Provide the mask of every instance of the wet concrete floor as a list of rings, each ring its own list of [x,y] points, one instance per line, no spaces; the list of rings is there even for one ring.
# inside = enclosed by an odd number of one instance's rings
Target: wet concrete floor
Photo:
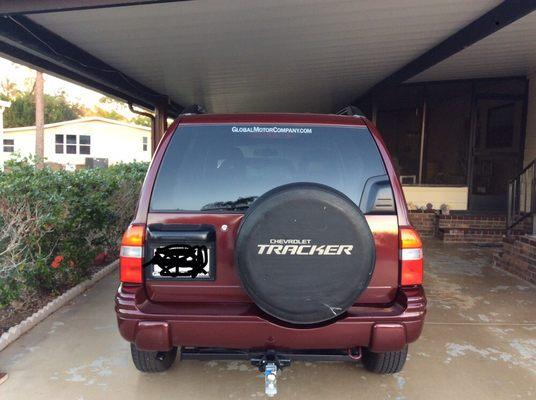
[[[411,346],[407,364],[402,372],[391,376],[380,376],[367,372],[359,365],[344,363],[318,363],[296,362],[279,377],[279,399],[484,399],[536,399],[536,288],[517,278],[491,267],[491,249],[473,246],[445,245],[437,241],[426,242],[426,288],[429,301],[429,312],[422,337]],[[131,363],[128,344],[118,335],[113,307],[113,298],[117,285],[117,274],[112,274],[67,306],[63,308],[0,353],[0,369],[8,372],[10,377],[0,388],[0,400],[33,399],[105,399],[109,398],[148,399],[252,399],[264,397],[263,381],[258,371],[246,362],[184,361],[176,364],[167,372],[155,375],[139,373]]]

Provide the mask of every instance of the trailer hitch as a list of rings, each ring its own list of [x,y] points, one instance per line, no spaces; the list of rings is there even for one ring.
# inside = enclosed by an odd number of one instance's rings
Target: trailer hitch
[[[360,360],[362,352],[360,347],[355,347],[344,350],[325,349],[311,350],[297,350],[277,351],[273,349],[265,350],[246,350],[214,348],[204,348],[186,347],[180,350],[181,359],[214,360],[248,360],[263,373],[265,381],[265,392],[268,397],[274,397],[277,393],[277,376],[283,368],[290,366],[291,361],[325,361],[356,362]]]
[[[274,397],[277,393],[277,374],[285,367],[290,366],[291,362],[290,358],[279,355],[275,350],[268,350],[260,357],[250,359],[252,365],[256,367],[264,374],[265,384],[265,394],[269,397]]]

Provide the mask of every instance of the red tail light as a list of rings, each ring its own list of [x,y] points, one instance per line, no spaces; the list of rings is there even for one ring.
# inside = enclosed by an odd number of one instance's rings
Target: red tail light
[[[423,260],[422,243],[419,234],[412,228],[400,228],[400,250],[401,272],[401,286],[421,285],[423,281]]]
[[[143,259],[143,245],[145,234],[145,225],[130,225],[124,234],[122,239],[120,253],[120,280],[124,283],[142,283],[143,279],[142,269]]]

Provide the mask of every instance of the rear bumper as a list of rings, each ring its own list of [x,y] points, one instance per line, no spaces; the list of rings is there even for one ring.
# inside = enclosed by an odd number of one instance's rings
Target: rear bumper
[[[367,347],[374,351],[396,351],[418,338],[422,330],[426,309],[426,299],[422,286],[400,290],[394,303],[387,308],[373,307],[351,307],[343,317],[328,325],[306,328],[298,328],[281,324],[263,313],[254,304],[244,303],[152,303],[146,298],[143,286],[122,286],[118,290],[115,307],[120,333],[127,341],[135,343],[138,348],[149,351],[168,351],[172,346],[213,347],[244,349],[341,349],[357,347]]]

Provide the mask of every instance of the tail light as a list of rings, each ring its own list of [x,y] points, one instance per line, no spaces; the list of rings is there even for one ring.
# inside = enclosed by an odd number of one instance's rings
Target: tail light
[[[124,234],[122,239],[120,253],[120,280],[124,283],[142,283],[143,246],[145,234],[145,225],[130,225]]]
[[[401,286],[420,285],[423,281],[423,258],[422,243],[419,234],[412,228],[400,228],[400,250],[401,272]]]

